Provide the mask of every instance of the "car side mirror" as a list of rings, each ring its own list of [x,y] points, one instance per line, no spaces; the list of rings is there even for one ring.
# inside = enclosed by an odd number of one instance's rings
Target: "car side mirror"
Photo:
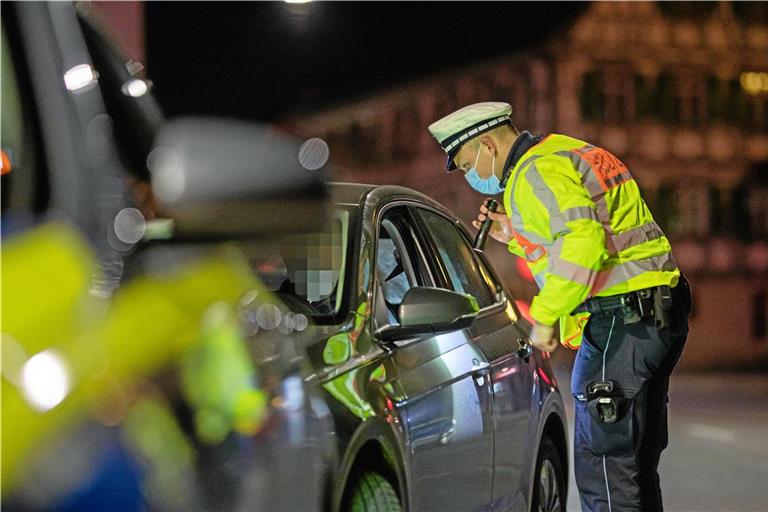
[[[479,305],[473,296],[439,288],[423,287],[415,287],[408,290],[404,296],[399,308],[400,325],[382,327],[376,331],[376,337],[384,341],[390,341],[410,336],[429,334],[437,334],[448,331],[462,329],[470,326],[479,310]]]
[[[167,124],[160,130],[148,162],[152,177],[153,190],[163,210],[173,221],[173,238],[200,240],[242,238],[312,231],[320,228],[325,220],[328,206],[326,186],[327,146],[317,138],[304,144],[267,126],[230,120],[207,118],[183,118]]]

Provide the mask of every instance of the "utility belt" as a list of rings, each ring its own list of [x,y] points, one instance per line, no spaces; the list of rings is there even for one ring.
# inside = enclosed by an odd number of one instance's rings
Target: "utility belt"
[[[669,327],[672,319],[673,293],[671,288],[667,284],[611,296],[590,298],[575,309],[573,313],[580,313],[587,312],[592,314],[609,313],[618,314],[622,316],[625,324],[632,324],[651,317],[655,319],[657,329],[661,330]]]
[[[689,315],[693,307],[690,285],[682,274],[676,287],[672,288],[666,285],[648,288],[608,297],[593,297],[575,309],[574,312],[588,312],[592,314],[609,313],[622,315],[625,324],[653,317],[658,330],[669,328],[673,320],[673,302],[676,301]],[[585,403],[590,414],[595,421],[604,424],[612,424],[622,419],[627,413],[634,395],[629,396],[615,381],[607,380],[603,371],[603,380],[595,381],[588,384],[584,393],[574,394],[576,400]]]

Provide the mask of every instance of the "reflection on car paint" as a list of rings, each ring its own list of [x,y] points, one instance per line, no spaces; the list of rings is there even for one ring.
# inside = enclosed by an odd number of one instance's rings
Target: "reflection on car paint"
[[[337,365],[348,361],[353,355],[357,357],[356,347],[359,337],[363,333],[368,315],[368,305],[364,301],[356,310],[353,328],[350,332],[342,332],[332,336],[328,340],[323,351],[323,358],[326,365]],[[357,386],[361,368],[355,368],[323,384],[323,388],[359,418],[364,419],[375,415],[370,403],[364,399]]]
[[[182,387],[190,404],[194,409],[195,427],[197,435],[202,441],[211,444],[221,443],[233,430],[248,436],[256,433],[265,420],[267,399],[265,391],[257,387],[256,371],[244,343],[236,316],[230,306],[220,302],[210,306],[204,314],[199,341],[186,351],[181,362],[181,377]]]

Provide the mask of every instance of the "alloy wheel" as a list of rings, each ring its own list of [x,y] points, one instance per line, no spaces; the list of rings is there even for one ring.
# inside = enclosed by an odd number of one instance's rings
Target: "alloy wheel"
[[[562,512],[562,504],[559,490],[557,473],[553,464],[548,458],[542,461],[539,476],[539,481],[538,512]]]

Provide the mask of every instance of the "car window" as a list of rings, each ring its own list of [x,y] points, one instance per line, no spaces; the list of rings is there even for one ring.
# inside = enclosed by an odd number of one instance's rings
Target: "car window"
[[[432,281],[428,273],[408,212],[407,208],[393,208],[385,215],[379,227],[376,251],[376,271],[377,293],[375,313],[377,322],[381,325],[395,325],[399,323],[398,307],[407,291],[414,286],[431,286]]]
[[[401,303],[406,291],[415,285],[408,276],[408,273],[404,270],[401,253],[402,249],[390,238],[382,239],[380,238],[377,250],[377,278],[384,292],[384,296],[388,303],[397,305]]]
[[[292,311],[312,317],[316,323],[332,323],[341,311],[347,277],[346,272],[350,246],[349,240],[351,220],[354,216],[354,207],[336,209],[324,229],[312,233],[288,234],[275,241],[241,242],[255,272],[268,290],[274,292]]]
[[[398,312],[398,307],[407,291],[412,287],[417,285],[412,268],[409,262],[407,252],[404,247],[401,234],[391,220],[385,219],[381,225],[377,247],[376,266],[376,277],[378,285],[378,291],[384,300],[379,305],[380,313],[386,313],[386,324],[391,325],[399,323]]]
[[[474,296],[482,308],[495,303],[495,292],[489,284],[486,278],[488,273],[483,267],[471,247],[454,222],[432,211],[419,208],[417,210],[434,244],[435,252],[442,270],[443,277],[449,289]]]

